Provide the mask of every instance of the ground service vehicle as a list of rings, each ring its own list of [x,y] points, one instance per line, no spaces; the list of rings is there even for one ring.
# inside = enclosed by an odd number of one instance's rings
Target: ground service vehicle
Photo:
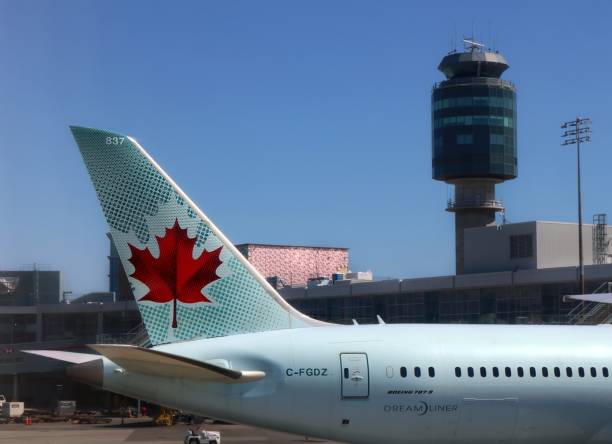
[[[184,440],[184,444],[221,444],[221,439],[220,432],[209,431],[193,429],[189,429],[186,435]]]

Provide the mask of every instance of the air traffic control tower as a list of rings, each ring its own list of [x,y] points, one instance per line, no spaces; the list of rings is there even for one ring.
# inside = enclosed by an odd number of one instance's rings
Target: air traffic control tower
[[[465,228],[489,226],[495,224],[495,213],[505,210],[502,203],[495,198],[495,186],[505,180],[514,179],[517,175],[516,120],[516,94],[513,84],[500,78],[509,65],[501,54],[487,51],[482,44],[465,39],[465,52],[453,52],[444,57],[437,68],[448,78],[434,86],[432,93],[432,158],[433,178],[454,185],[454,198],[448,201],[447,211],[455,213],[456,263],[456,273],[463,273],[464,265],[463,242]]]

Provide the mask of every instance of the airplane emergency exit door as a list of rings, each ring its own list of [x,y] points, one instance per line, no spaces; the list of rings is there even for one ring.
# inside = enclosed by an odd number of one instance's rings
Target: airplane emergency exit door
[[[341,394],[343,398],[367,398],[369,395],[369,382],[368,361],[366,353],[343,353],[340,355],[342,380],[341,387]]]

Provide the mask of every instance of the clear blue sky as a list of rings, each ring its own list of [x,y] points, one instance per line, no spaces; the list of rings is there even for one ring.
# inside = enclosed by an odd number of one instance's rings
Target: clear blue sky
[[[430,98],[431,86],[443,76],[435,69],[454,39],[475,31],[476,37],[498,47],[512,66],[503,77],[516,83],[518,90],[519,178],[497,188],[512,222],[536,219],[575,221],[575,151],[560,147],[560,123],[582,113],[593,118],[593,142],[584,149],[584,219],[599,211],[612,214],[610,171],[612,167],[611,84],[612,1],[554,2],[262,1],[189,2],[113,1],[0,1],[0,269],[22,269],[33,262],[64,272],[66,289],[78,293],[107,289],[108,251],[104,218],[67,125],[74,124],[115,130],[135,136],[181,186],[233,241],[350,246],[353,270],[372,269],[377,276],[412,277],[454,273],[454,218],[444,211],[449,187],[431,179]]]

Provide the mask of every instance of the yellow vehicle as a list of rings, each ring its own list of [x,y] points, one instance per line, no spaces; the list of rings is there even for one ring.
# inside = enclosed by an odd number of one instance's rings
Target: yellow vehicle
[[[177,411],[175,410],[164,407],[161,407],[160,413],[154,419],[155,425],[160,426],[172,426],[174,423],[174,418]]]

